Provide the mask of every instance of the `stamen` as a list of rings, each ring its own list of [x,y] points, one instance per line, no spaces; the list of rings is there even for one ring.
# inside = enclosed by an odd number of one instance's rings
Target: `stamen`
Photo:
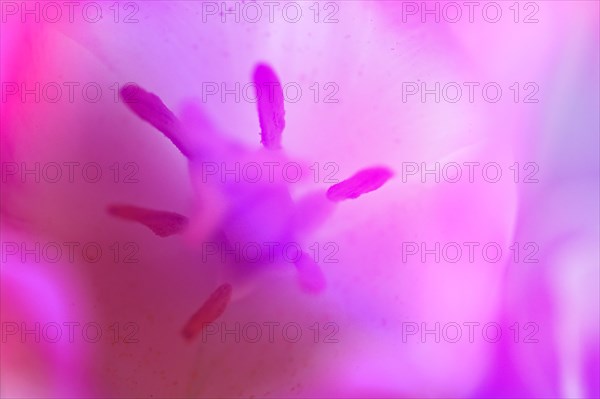
[[[171,212],[154,210],[128,205],[109,205],[108,210],[109,214],[122,219],[141,223],[150,229],[157,235],[161,237],[166,237],[183,232],[188,224],[188,220],[185,216]]]
[[[184,130],[178,118],[165,105],[157,95],[146,91],[140,87],[135,85],[126,85],[121,91],[121,96],[129,108],[142,119],[149,123],[161,132],[178,148],[181,153],[189,159],[193,155],[190,147],[185,144]]]
[[[182,334],[186,340],[190,341],[196,337],[205,327],[207,324],[211,323],[221,316],[224,312],[231,299],[232,291],[232,286],[228,282],[218,287],[204,303],[196,313],[191,317],[182,330]]]
[[[357,198],[363,194],[376,190],[382,186],[393,176],[393,172],[387,168],[383,167],[372,167],[374,168],[363,169],[348,179],[341,182],[330,187],[327,192],[327,198],[332,201],[337,202],[349,199],[353,199]]]
[[[261,131],[261,142],[266,149],[273,150],[281,148],[281,139],[282,133],[285,127],[285,119],[284,100],[282,86],[278,78],[272,69],[268,66],[264,64],[260,64],[255,68],[253,80],[257,87],[257,101],[259,120]]]

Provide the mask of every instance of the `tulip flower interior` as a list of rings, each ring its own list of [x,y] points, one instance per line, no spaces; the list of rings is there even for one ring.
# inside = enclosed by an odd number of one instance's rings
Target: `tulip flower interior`
[[[0,396],[4,398],[496,398],[600,398],[600,4],[592,1],[262,1],[150,1],[1,1],[0,6]]]

